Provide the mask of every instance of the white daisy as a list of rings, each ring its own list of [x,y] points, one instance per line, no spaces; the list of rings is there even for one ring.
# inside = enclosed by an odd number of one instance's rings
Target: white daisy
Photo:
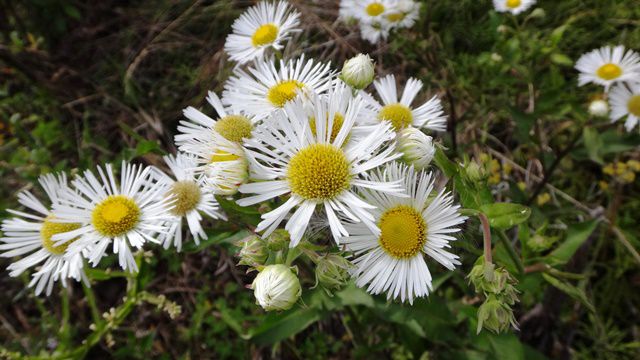
[[[105,168],[97,167],[99,179],[90,170],[86,170],[82,176],[78,176],[71,183],[77,191],[65,191],[60,194],[60,202],[53,205],[53,213],[59,221],[78,222],[82,225],[78,229],[62,234],[57,234],[52,237],[56,246],[80,236],[78,240],[69,245],[68,250],[72,255],[89,244],[93,247],[88,257],[91,263],[96,266],[105,253],[107,246],[113,242],[113,252],[118,254],[119,264],[122,269],[137,273],[137,266],[129,246],[139,249],[148,241],[159,242],[154,236],[166,232],[165,222],[171,220],[169,200],[156,201],[158,198],[168,190],[166,184],[157,181],[152,174],[152,168],[139,165],[132,165],[122,161],[119,185],[114,175],[111,164],[107,164]]]
[[[385,40],[388,36],[391,28],[389,23],[383,20],[378,21],[368,22],[360,22],[360,31],[362,38],[372,44],[378,43],[381,39]]]
[[[207,142],[215,138],[214,133],[218,134],[229,141],[241,144],[243,138],[250,137],[255,121],[241,110],[237,112],[233,111],[230,107],[225,107],[215,93],[210,91],[207,98],[208,103],[213,107],[217,114],[217,116],[215,120],[195,108],[190,106],[183,110],[183,114],[188,119],[180,121],[177,129],[179,133],[173,139],[182,152],[190,152],[191,146],[203,142]]]
[[[640,122],[640,83],[618,84],[611,91],[609,95],[609,101],[611,109],[610,118],[614,122],[626,117],[625,125],[626,131],[631,131]]]
[[[238,112],[242,111],[254,117],[256,121],[262,120],[275,111],[282,108],[286,103],[294,99],[302,91],[312,93],[322,93],[328,90],[335,75],[330,68],[330,64],[324,64],[310,60],[306,60],[303,56],[295,60],[281,61],[277,69],[274,60],[259,60],[246,71],[237,68],[234,75],[227,81],[223,95],[223,103],[230,106]]]
[[[54,283],[59,279],[66,288],[66,278],[72,278],[78,281],[82,278],[89,287],[87,279],[83,271],[83,259],[80,253],[65,257],[66,249],[71,243],[76,241],[77,237],[72,237],[65,243],[57,245],[52,239],[53,235],[78,229],[82,225],[74,222],[67,223],[53,222],[54,217],[49,208],[28,191],[21,191],[18,196],[19,203],[34,212],[30,213],[8,209],[16,217],[2,221],[2,230],[4,237],[0,238],[0,257],[12,257],[30,253],[29,255],[9,265],[8,269],[12,277],[18,276],[26,270],[44,262],[33,275],[29,287],[35,286],[35,292],[38,296],[44,289],[48,296],[52,291]],[[47,195],[51,204],[58,203],[60,192],[67,187],[66,174],[53,175],[49,174],[40,177],[39,182]]]
[[[275,230],[293,208],[298,207],[284,227],[290,234],[292,247],[296,246],[301,239],[317,206],[323,208],[336,241],[347,233],[339,217],[344,217],[356,222],[362,222],[375,229],[375,225],[369,211],[372,207],[354,194],[353,188],[370,188],[385,192],[402,193],[400,181],[392,182],[371,181],[361,178],[364,173],[397,157],[392,144],[385,148],[385,144],[394,137],[389,122],[370,127],[370,132],[362,137],[351,136],[356,117],[362,108],[361,98],[354,98],[342,114],[335,112],[328,97],[313,95],[308,104],[299,99],[285,105],[284,110],[276,113],[257,129],[254,138],[244,141],[251,166],[251,175],[255,182],[240,186],[240,192],[256,194],[237,201],[243,207],[281,196],[288,196],[286,202],[274,210],[265,214],[256,231],[265,231],[265,236]],[[334,127],[338,126],[342,117],[340,131],[334,133]],[[310,127],[311,122],[315,127],[315,131]]]
[[[263,57],[266,50],[271,48],[279,51],[284,47],[283,42],[287,41],[293,33],[298,31],[300,13],[292,9],[286,1],[273,2],[263,1],[245,11],[232,25],[233,33],[228,36],[224,47],[231,59],[241,64]]]
[[[163,156],[165,162],[175,176],[175,180],[163,172],[157,171],[159,178],[168,184],[168,192],[162,196],[173,201],[170,212],[174,217],[167,233],[161,234],[159,238],[162,242],[165,249],[169,248],[173,243],[179,252],[182,246],[182,229],[183,219],[186,219],[190,231],[196,244],[199,244],[200,240],[206,238],[206,234],[203,229],[201,223],[203,214],[215,219],[227,219],[220,211],[218,204],[212,192],[207,191],[204,177],[197,176],[195,170],[195,158],[181,153],[176,155]]]
[[[515,15],[517,15],[525,11],[535,4],[537,0],[493,0],[494,8],[499,12],[509,12]]]
[[[593,83],[601,85],[605,87],[606,92],[614,82],[632,81],[640,78],[640,54],[630,50],[625,50],[624,46],[619,45],[613,48],[609,46],[594,50],[581,56],[577,62],[575,68],[581,72],[579,76],[579,85],[582,86],[588,83]]]
[[[406,84],[400,100],[398,100],[398,92],[396,86],[396,81],[394,75],[387,75],[387,76],[374,82],[375,88],[383,103],[383,105],[370,96],[365,93],[362,93],[371,108],[377,115],[375,118],[371,117],[367,123],[374,123],[378,121],[390,121],[393,125],[395,130],[399,131],[409,126],[417,128],[424,128],[435,131],[444,131],[446,128],[446,116],[443,111],[441,103],[437,96],[432,97],[430,100],[419,106],[414,108],[411,105],[423,85],[421,81],[411,77]]]
[[[349,7],[352,12],[354,17],[365,23],[386,22],[386,16],[390,13],[392,1],[388,0],[360,0],[356,1],[353,1],[353,4],[345,4],[346,7]]]
[[[388,13],[384,16],[392,27],[409,28],[414,25],[414,24],[419,17],[420,6],[421,4],[412,0],[396,0],[391,2]]]
[[[427,296],[432,289],[432,278],[424,258],[425,254],[432,258],[448,269],[453,270],[460,262],[457,256],[446,250],[455,239],[451,234],[459,231],[458,226],[467,219],[458,213],[459,205],[453,205],[453,197],[442,190],[434,195],[434,180],[432,174],[423,171],[417,172],[411,167],[394,162],[386,166],[384,170],[374,171],[371,176],[371,181],[403,180],[410,197],[399,197],[392,194],[384,194],[366,189],[361,192],[364,200],[377,207],[372,211],[380,231],[373,231],[368,227],[357,224],[347,227],[350,235],[342,239],[348,250],[353,251],[355,268],[353,272],[357,286],[364,287],[368,284],[367,291],[373,294],[386,292],[388,299],[394,298],[413,303],[414,298]]]

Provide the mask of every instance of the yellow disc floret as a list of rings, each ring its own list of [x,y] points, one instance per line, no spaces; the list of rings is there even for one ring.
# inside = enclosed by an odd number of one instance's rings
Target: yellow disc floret
[[[177,216],[183,216],[188,212],[194,210],[200,202],[202,195],[200,188],[195,182],[186,180],[187,181],[179,181],[175,182],[167,194],[168,197],[172,197],[173,202],[173,206],[171,210],[172,213]]]
[[[295,98],[299,90],[305,86],[302,83],[296,80],[286,80],[280,82],[269,89],[267,95],[267,99],[275,106],[281,108],[289,101]]]
[[[379,221],[379,227],[381,231],[379,239],[379,243],[383,250],[393,257],[399,259],[406,259],[411,258],[418,254],[423,248],[426,241],[426,224],[420,212],[411,206],[399,205],[384,212]]]
[[[506,6],[512,9],[518,8],[521,4],[521,0],[507,0],[506,2]]]
[[[378,2],[373,2],[366,7],[366,13],[370,16],[374,17],[379,15],[383,13],[385,10],[385,6]]]
[[[399,103],[393,103],[395,104],[390,104],[383,107],[378,115],[378,119],[382,121],[386,120],[392,123],[396,131],[399,131],[408,126],[412,124],[413,120],[413,116],[411,110],[406,106]]]
[[[395,13],[391,13],[388,15],[386,17],[388,21],[393,22],[393,23],[402,21],[405,18],[406,14],[402,12],[397,12]]]
[[[98,232],[104,236],[111,237],[122,236],[128,232],[136,226],[140,218],[140,209],[134,200],[124,195],[110,195],[96,206],[92,213],[92,223]]]
[[[69,245],[78,239],[77,237],[57,246],[54,245],[56,241],[52,240],[52,236],[78,229],[82,225],[79,223],[68,223],[54,222],[53,219],[54,219],[53,215],[48,215],[42,225],[40,232],[43,247],[51,253],[57,255],[63,255]]]
[[[335,146],[328,144],[313,144],[301,150],[291,159],[287,172],[287,176],[292,192],[306,199],[313,199],[318,200],[329,199],[333,199],[345,190],[349,188],[351,176],[350,171],[350,164],[347,159],[342,150]]]
[[[344,123],[344,119],[343,114],[337,113],[334,115],[334,119],[330,135],[330,142],[334,141],[341,129]],[[317,126],[315,117],[311,117],[309,121],[310,126],[313,136],[317,136],[317,132],[316,127]],[[328,120],[327,123],[328,125]]]
[[[278,35],[279,29],[275,24],[270,23],[261,26],[256,30],[252,37],[252,43],[254,47],[257,47],[271,44],[275,41]]]
[[[612,63],[608,63],[600,67],[597,71],[597,76],[605,80],[612,80],[617,78],[621,76],[622,74],[622,69],[621,67],[617,65]]]
[[[628,109],[629,113],[637,117],[640,117],[640,95],[633,95],[629,100],[627,104]]]
[[[227,140],[238,143],[242,142],[242,139],[251,137],[251,133],[253,126],[251,122],[247,117],[240,115],[228,115],[218,120],[214,126],[214,130]]]

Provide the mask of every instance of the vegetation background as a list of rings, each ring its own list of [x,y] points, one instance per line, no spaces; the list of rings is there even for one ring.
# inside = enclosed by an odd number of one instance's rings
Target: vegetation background
[[[527,224],[506,233],[522,251],[524,271],[519,271],[502,246],[496,245],[495,259],[518,277],[521,302],[515,308],[521,330],[499,335],[484,331],[476,335],[476,311],[480,300],[464,278],[482,249],[477,219],[470,220],[456,250],[465,262],[458,272],[436,272],[437,291],[412,307],[387,302],[350,286],[332,297],[318,289],[305,292],[304,304],[282,314],[266,314],[255,304],[251,291],[245,288],[254,276],[235,266],[236,241],[249,233],[242,223],[255,223],[258,212],[249,208],[227,222],[211,224],[209,240],[182,253],[151,249],[135,285],[150,294],[161,295],[181,306],[181,313],[172,319],[155,297],[128,312],[117,327],[95,337],[90,329],[94,317],[120,304],[127,290],[125,278],[116,273],[93,271],[95,299],[85,296],[81,284],[38,299],[27,287],[28,275],[11,279],[5,271],[0,277],[0,358],[41,357],[91,341],[81,354],[91,359],[112,358],[252,358],[535,359],[550,358],[640,359],[640,226],[640,189],[637,181],[625,182],[602,171],[607,164],[640,159],[640,135],[588,115],[587,105],[602,89],[590,86],[579,88],[573,64],[581,54],[604,45],[622,44],[640,51],[640,3],[636,0],[538,0],[538,9],[516,17],[495,13],[490,0],[424,0],[420,20],[413,28],[392,35],[388,42],[374,47],[360,40],[357,30],[337,22],[337,1],[290,1],[302,14],[304,31],[297,36],[297,47],[288,47],[287,55],[305,54],[329,60],[339,68],[344,60],[362,51],[377,61],[378,73],[423,79],[432,94],[440,94],[450,119],[449,131],[438,137],[459,162],[474,158],[485,163],[495,200],[530,204],[533,213]],[[222,49],[232,23],[252,1],[153,0],[127,1],[0,0],[0,209],[16,207],[16,191],[29,187],[41,173],[59,170],[74,171],[125,158],[161,166],[161,155],[175,150],[172,139],[183,108],[189,105],[203,106],[207,90],[219,91],[233,68]],[[0,259],[3,270],[11,259]],[[303,284],[307,289],[314,284],[311,278]]]

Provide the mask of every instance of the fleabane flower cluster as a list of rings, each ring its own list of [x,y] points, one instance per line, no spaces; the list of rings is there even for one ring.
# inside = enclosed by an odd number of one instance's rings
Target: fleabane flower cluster
[[[342,0],[340,3],[340,16],[342,20],[348,24],[354,23],[358,24],[362,38],[373,44],[386,40],[392,30],[400,28],[411,28],[419,17],[420,7],[420,3],[412,0]]]
[[[122,269],[136,273],[140,264],[134,253],[151,243],[180,250],[188,237],[197,244],[207,238],[205,218],[227,221],[218,201],[234,211],[260,214],[260,221],[239,225],[255,231],[240,244],[240,263],[258,271],[253,287],[257,303],[268,311],[286,310],[297,302],[302,290],[294,262],[298,256],[307,256],[316,266],[316,284],[331,292],[340,288],[349,277],[372,294],[385,293],[388,298],[411,303],[433,291],[430,265],[452,270],[461,262],[450,246],[466,218],[460,215],[452,194],[436,186],[437,173],[430,168],[440,131],[446,130],[446,116],[438,96],[425,97],[422,81],[411,77],[388,75],[375,79],[376,66],[367,54],[358,54],[344,63],[341,72],[328,62],[307,56],[282,57],[277,52],[290,43],[301,16],[285,1],[263,1],[245,11],[233,25],[233,34],[228,37],[225,50],[236,64],[220,95],[209,91],[204,108],[186,107],[174,138],[178,153],[164,157],[165,165],[149,166],[122,162],[119,171],[109,164],[82,172],[67,184],[65,176],[49,176],[41,180],[52,205],[45,207],[27,192],[20,196],[21,203],[39,214],[15,211],[17,218],[4,223],[3,257],[36,252],[11,266],[14,274],[45,260],[46,275],[41,270],[33,276],[39,289],[51,287],[51,283],[62,278],[82,279],[85,259],[94,266],[113,253]],[[385,1],[343,3],[363,25],[381,24],[383,30],[409,26],[417,19],[419,7],[414,1]]]
[[[608,107],[604,104],[595,105],[595,101],[591,103],[589,110],[595,117],[609,114],[611,122],[624,121],[624,126],[627,131],[632,131],[640,121],[640,54],[621,45],[613,47],[607,46],[592,51],[581,56],[576,63],[575,68],[580,72],[578,82],[580,87],[591,83],[604,87],[604,95],[608,100]]]

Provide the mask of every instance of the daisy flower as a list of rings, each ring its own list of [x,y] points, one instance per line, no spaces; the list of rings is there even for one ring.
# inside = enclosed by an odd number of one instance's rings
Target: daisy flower
[[[397,157],[392,144],[383,148],[394,136],[389,122],[373,125],[365,136],[359,137],[350,136],[362,104],[361,98],[354,98],[343,113],[339,113],[334,106],[337,101],[326,96],[314,95],[307,104],[302,98],[284,106],[284,110],[275,114],[259,127],[254,137],[245,141],[248,157],[251,164],[251,175],[255,182],[242,185],[239,192],[255,195],[238,200],[238,205],[247,206],[281,196],[288,196],[286,202],[274,210],[262,216],[263,220],[255,231],[265,231],[264,237],[274,231],[292,209],[297,208],[284,227],[290,234],[292,248],[299,243],[316,208],[324,209],[333,236],[336,241],[348,233],[342,223],[343,217],[355,222],[362,222],[375,229],[369,210],[373,207],[354,194],[354,188],[370,188],[386,192],[399,193],[403,191],[399,181],[393,182],[371,181],[362,177],[364,173]],[[335,127],[341,127],[336,134]]]
[[[406,84],[400,100],[398,100],[398,92],[396,86],[396,81],[394,75],[387,75],[387,76],[374,82],[375,88],[383,103],[381,104],[369,95],[363,94],[369,105],[377,115],[375,118],[371,117],[368,123],[374,123],[377,121],[390,121],[397,132],[410,126],[417,128],[424,128],[435,131],[444,131],[446,128],[446,117],[444,114],[440,100],[435,96],[423,104],[417,107],[412,107],[412,103],[423,85],[421,81],[411,77]]]
[[[273,112],[283,108],[286,103],[296,98],[299,93],[322,93],[328,90],[336,74],[330,69],[330,64],[324,64],[310,60],[306,60],[303,56],[294,60],[280,62],[278,68],[273,60],[259,60],[246,71],[237,68],[234,75],[227,81],[223,95],[223,103],[238,111],[244,110],[246,114],[253,116],[255,121],[263,120]]]
[[[182,246],[182,227],[184,218],[196,244],[199,244],[200,240],[207,237],[201,225],[202,213],[214,219],[226,219],[225,215],[219,212],[219,207],[212,192],[206,191],[205,179],[196,175],[194,158],[181,153],[174,156],[170,155],[163,158],[175,177],[175,180],[163,172],[157,170],[157,176],[168,185],[168,192],[162,196],[173,201],[169,211],[174,217],[167,233],[161,234],[160,239],[163,243],[164,248],[168,249],[172,244],[180,251]]]
[[[360,22],[360,31],[362,38],[372,44],[377,44],[382,38],[383,40],[388,37],[390,29],[390,25],[384,19],[379,21],[369,22]]]
[[[51,212],[49,208],[28,191],[21,191],[18,196],[19,203],[33,212],[27,212],[7,210],[17,217],[4,220],[1,227],[5,237],[0,238],[0,257],[12,257],[26,254],[30,254],[8,266],[12,277],[18,276],[26,270],[42,264],[38,270],[33,274],[29,287],[35,286],[36,296],[45,291],[47,296],[51,294],[54,283],[59,279],[66,288],[66,278],[72,278],[78,281],[82,279],[90,286],[83,271],[83,259],[80,253],[70,256],[65,256],[66,250],[69,245],[77,240],[77,237],[71,237],[68,241],[61,244],[55,244],[52,239],[54,235],[78,229],[82,224],[74,222],[63,223],[54,221],[55,217]],[[51,204],[59,203],[59,193],[67,188],[66,174],[48,174],[40,177],[39,181]]]
[[[630,50],[625,50],[624,46],[619,45],[613,48],[609,46],[594,50],[581,56],[577,62],[575,68],[581,72],[579,76],[579,87],[589,83],[593,83],[604,86],[606,92],[613,83],[618,82],[629,81],[640,77],[640,54]]]
[[[451,271],[460,263],[457,256],[446,250],[455,239],[451,234],[461,230],[457,227],[467,219],[458,213],[459,206],[453,204],[453,197],[442,190],[434,194],[434,180],[432,174],[422,171],[416,172],[413,168],[394,162],[382,169],[372,173],[370,181],[399,180],[404,182],[410,197],[399,197],[392,194],[384,194],[366,189],[361,192],[364,200],[376,207],[372,212],[380,230],[373,231],[368,227],[356,224],[347,227],[350,235],[342,239],[347,249],[354,252],[354,263],[355,268],[352,272],[356,279],[356,285],[364,288],[368,283],[367,291],[373,294],[387,292],[387,297],[413,303],[414,298],[427,296],[432,289],[432,278],[425,260],[425,254]]]
[[[71,183],[77,191],[65,191],[60,194],[60,202],[53,205],[53,213],[58,221],[77,222],[81,224],[77,229],[53,236],[56,245],[81,237],[67,247],[71,255],[88,246],[93,247],[87,257],[94,267],[96,266],[105,253],[109,244],[113,243],[113,252],[118,254],[119,264],[122,269],[137,272],[137,266],[129,246],[139,249],[148,241],[159,242],[154,236],[166,232],[165,222],[171,220],[169,200],[156,201],[160,195],[165,194],[168,190],[165,184],[158,182],[152,174],[152,168],[129,164],[123,160],[121,167],[121,176],[118,184],[110,163],[105,168],[97,167],[99,178],[90,170],[86,170],[82,176],[78,176]]]
[[[617,85],[613,88],[609,95],[609,101],[611,109],[611,120],[614,122],[626,117],[625,125],[626,131],[631,131],[640,122],[640,83],[630,83],[626,85],[623,84]]]
[[[195,108],[190,106],[182,111],[187,120],[181,120],[177,128],[179,134],[175,135],[174,140],[177,146],[184,152],[189,152],[191,147],[200,143],[215,139],[214,133],[234,143],[241,144],[243,139],[250,137],[255,121],[241,110],[237,112],[233,111],[230,107],[225,107],[219,98],[215,93],[210,91],[206,100],[214,109],[218,116],[215,120]]]
[[[232,60],[242,64],[264,56],[265,51],[271,48],[277,51],[283,50],[283,42],[289,40],[292,34],[298,31],[300,14],[292,9],[286,1],[271,2],[263,1],[248,9],[232,25],[233,32],[227,38],[224,48]]]
[[[386,19],[392,27],[409,28],[414,25],[414,24],[419,17],[420,4],[412,0],[396,0],[389,6],[389,10],[385,17]]]
[[[517,15],[527,10],[536,3],[536,0],[493,0],[494,8],[499,12],[509,12],[514,15]]]

